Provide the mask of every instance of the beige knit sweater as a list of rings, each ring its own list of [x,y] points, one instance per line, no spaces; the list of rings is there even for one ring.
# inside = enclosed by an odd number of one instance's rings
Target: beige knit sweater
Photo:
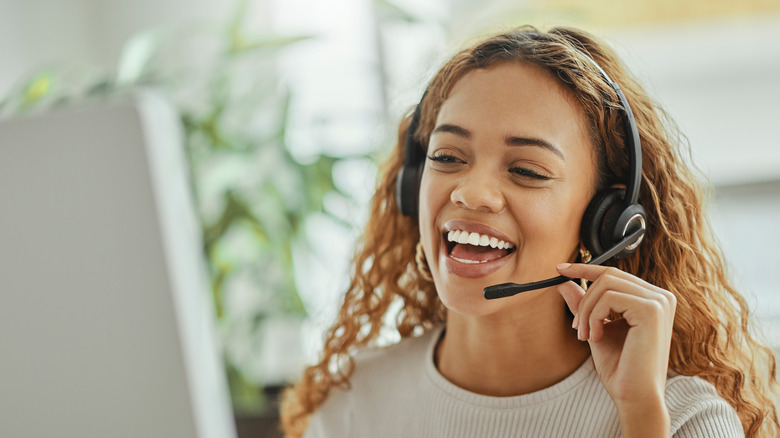
[[[563,381],[537,392],[513,397],[490,397],[469,392],[454,385],[439,374],[433,362],[435,344],[441,333],[441,329],[435,329],[418,338],[407,339],[391,347],[358,353],[350,390],[333,389],[325,403],[312,417],[304,438],[335,437],[448,437],[621,437],[616,409],[598,378],[591,360],[586,360],[583,365]],[[700,378],[680,376],[668,379],[666,387],[666,402],[671,418],[670,435],[676,437],[739,437],[744,436],[736,411],[719,396],[712,385]]]

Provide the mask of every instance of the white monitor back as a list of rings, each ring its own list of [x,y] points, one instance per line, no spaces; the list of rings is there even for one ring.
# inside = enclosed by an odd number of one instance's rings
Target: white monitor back
[[[164,100],[145,92],[125,101],[89,106],[0,121],[0,437],[150,438],[235,437],[235,427],[215,332],[213,305],[202,253],[199,228],[193,208],[178,116]]]

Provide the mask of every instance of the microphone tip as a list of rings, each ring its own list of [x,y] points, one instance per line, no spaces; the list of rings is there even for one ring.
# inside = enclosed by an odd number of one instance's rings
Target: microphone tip
[[[496,285],[490,286],[483,289],[483,297],[489,300],[512,296],[520,292],[520,288],[517,288],[518,284],[514,283],[504,283]]]

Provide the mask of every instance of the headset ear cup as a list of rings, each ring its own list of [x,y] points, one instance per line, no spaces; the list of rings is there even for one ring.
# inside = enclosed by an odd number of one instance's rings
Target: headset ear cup
[[[586,209],[581,224],[581,231],[580,235],[582,242],[595,258],[611,246],[612,229],[609,230],[609,239],[603,239],[604,236],[605,222],[610,211],[623,209],[613,207],[619,207],[623,201],[625,190],[617,188],[613,188],[600,191],[595,195]]]
[[[396,201],[403,216],[414,217],[418,216],[419,194],[419,188],[425,163],[426,155],[425,150],[415,137],[419,123],[422,102],[427,94],[427,89],[420,102],[415,109],[406,132],[404,159],[404,163],[397,176],[396,189]]]
[[[611,241],[610,246],[618,242],[630,234],[639,229],[647,230],[647,224],[646,213],[643,207],[638,204],[632,204],[621,208],[616,208],[608,212],[604,222],[604,227],[602,233],[602,245],[608,235]],[[616,258],[625,258],[635,252],[643,238],[642,236],[635,244],[615,255]]]
[[[406,166],[402,166],[397,176],[396,183],[396,199],[397,205],[401,213],[405,216],[409,216],[408,197],[404,194],[406,185],[405,182],[410,172],[410,168]]]
[[[414,217],[418,216],[419,195],[419,187],[424,167],[424,162],[417,165],[409,166],[403,166],[399,172],[396,183],[396,196],[397,204],[403,216]]]

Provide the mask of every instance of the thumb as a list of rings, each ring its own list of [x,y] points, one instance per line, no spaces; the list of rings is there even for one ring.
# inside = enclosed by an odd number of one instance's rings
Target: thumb
[[[578,312],[579,305],[585,293],[585,292],[582,288],[572,281],[567,281],[557,286],[558,291],[564,299],[571,312],[576,315]]]

